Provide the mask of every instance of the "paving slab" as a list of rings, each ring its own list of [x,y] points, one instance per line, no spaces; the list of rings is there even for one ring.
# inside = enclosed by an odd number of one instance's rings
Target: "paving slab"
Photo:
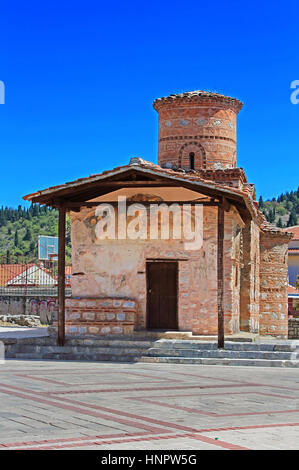
[[[168,364],[84,362],[68,361],[29,361],[7,360],[0,368],[0,449],[83,449],[112,450],[117,449],[196,450],[212,449],[223,450],[254,449],[299,449],[299,372],[295,369],[286,369],[243,367]]]
[[[0,341],[1,339],[12,338],[16,338],[18,339],[25,338],[42,337],[49,336],[47,327],[17,327],[11,326],[13,327],[0,327]]]

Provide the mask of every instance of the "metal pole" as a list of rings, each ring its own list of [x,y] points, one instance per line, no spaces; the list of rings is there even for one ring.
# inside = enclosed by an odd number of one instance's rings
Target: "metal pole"
[[[224,254],[224,199],[218,207],[218,234],[217,267],[217,286],[218,320],[218,348],[224,348],[224,323],[223,300],[223,294]]]
[[[58,249],[58,345],[63,346],[65,341],[65,240],[66,218],[66,209],[62,204],[59,208],[59,221],[58,234],[59,238]]]

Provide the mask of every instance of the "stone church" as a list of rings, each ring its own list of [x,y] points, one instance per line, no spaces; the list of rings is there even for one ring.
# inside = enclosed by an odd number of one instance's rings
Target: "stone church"
[[[71,222],[72,262],[72,297],[61,301],[60,318],[66,335],[99,335],[128,334],[140,330],[175,330],[191,332],[195,335],[218,335],[221,328],[226,335],[244,331],[286,338],[288,331],[287,288],[288,282],[287,257],[290,234],[269,224],[258,209],[254,185],[248,182],[244,170],[237,167],[236,140],[237,116],[243,105],[239,100],[216,93],[193,91],[156,99],[153,105],[159,116],[159,144],[158,165],[139,158],[133,158],[126,165],[25,196],[26,200],[55,207],[63,214],[68,213]],[[189,221],[198,244],[191,247],[177,234],[184,225],[177,210],[182,208],[183,213],[189,211]],[[158,206],[154,238],[151,222],[152,206]],[[172,206],[169,219],[163,218],[163,208]],[[60,219],[61,232],[63,236],[63,218]]]

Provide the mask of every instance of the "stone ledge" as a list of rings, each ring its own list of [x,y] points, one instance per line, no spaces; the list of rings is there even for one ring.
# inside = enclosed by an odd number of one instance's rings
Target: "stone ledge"
[[[92,335],[99,336],[125,334],[130,334],[134,332],[136,320],[136,302],[128,298],[117,298],[106,297],[102,298],[74,298],[66,299],[65,320],[65,326],[66,336],[77,336]],[[57,321],[53,326],[57,328]]]

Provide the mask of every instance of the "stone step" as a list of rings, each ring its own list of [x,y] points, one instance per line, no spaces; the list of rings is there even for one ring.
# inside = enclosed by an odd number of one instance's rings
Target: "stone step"
[[[286,341],[274,342],[270,343],[266,342],[262,343],[256,342],[248,343],[250,342],[230,342],[226,341],[225,344],[225,350],[246,351],[273,351],[290,352],[298,350],[299,352],[299,341]],[[217,342],[205,342],[194,340],[166,340],[162,339],[154,342],[154,347],[161,349],[173,350],[177,349],[212,350],[218,350]]]
[[[22,360],[30,359],[31,360],[58,360],[83,361],[106,362],[135,362],[139,361],[140,357],[133,354],[120,355],[97,353],[87,353],[83,351],[78,353],[60,353],[55,352],[49,353],[43,353],[45,352],[37,353],[32,352],[30,353],[15,353],[11,358]]]
[[[121,356],[123,355],[140,356],[148,351],[148,348],[131,348],[103,347],[91,347],[65,346],[61,347],[57,346],[49,346],[27,345],[23,345],[19,344],[12,347],[6,348],[6,357],[10,357],[13,353],[14,355],[21,354],[39,354],[42,356],[49,354],[54,354],[66,356],[67,354],[74,355],[72,354],[93,355],[95,354],[100,355]]]
[[[209,350],[203,349],[194,349],[196,348],[189,349],[185,348],[185,349],[174,348],[170,349],[162,348],[155,348],[155,347],[147,350],[146,356],[155,357],[176,357],[199,358],[231,358],[250,359],[285,360],[289,359],[289,360],[299,358],[299,350],[296,352],[268,351],[227,350],[227,349],[222,350],[214,349]]]
[[[146,363],[151,363],[190,364],[213,365],[229,366],[264,367],[282,367],[299,368],[299,361],[283,360],[255,359],[244,359],[216,358],[197,358],[175,357],[156,357],[142,356],[139,360],[139,362]]]
[[[257,343],[238,342],[225,342],[225,349],[219,350],[216,342],[204,342],[186,339],[162,339],[155,341],[133,340],[124,339],[82,338],[68,338],[64,347],[58,346],[53,338],[25,338],[5,341],[6,358],[29,359],[83,360],[88,361],[115,361],[134,362],[140,360],[146,362],[168,362],[208,364],[248,365],[279,366],[298,367],[290,364],[296,364],[296,357],[299,361],[299,341],[288,341]]]
[[[115,339],[91,338],[67,338],[64,347],[74,346],[87,347],[119,347],[127,347],[144,348],[148,348],[152,346],[156,341],[137,340]],[[36,346],[34,345],[45,346],[57,346],[57,341],[48,337],[34,337],[30,338],[15,338],[3,339],[4,345],[15,345],[19,344],[24,345],[29,345]]]

